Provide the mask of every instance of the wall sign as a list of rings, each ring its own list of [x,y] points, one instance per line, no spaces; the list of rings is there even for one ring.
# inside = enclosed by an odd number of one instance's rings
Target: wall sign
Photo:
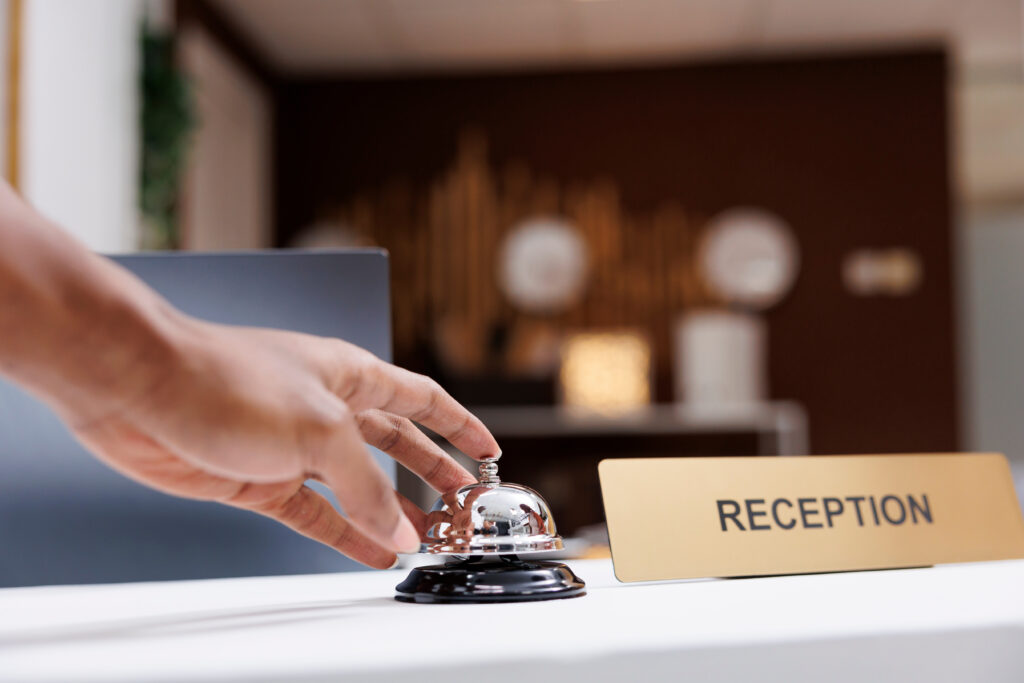
[[[623,581],[782,574],[921,566],[940,563],[1024,558],[1024,523],[1007,461],[1001,454],[921,454],[913,455],[611,459],[600,462],[599,473],[616,576]]]

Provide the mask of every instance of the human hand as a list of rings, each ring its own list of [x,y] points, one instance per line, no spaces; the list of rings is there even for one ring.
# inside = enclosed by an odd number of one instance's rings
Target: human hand
[[[426,521],[424,513],[399,494],[365,448],[364,441],[386,452],[444,495],[476,479],[412,424],[414,420],[435,431],[474,460],[499,454],[498,445],[482,423],[428,378],[397,368],[346,342],[283,331],[213,325],[172,312],[156,341],[133,362],[131,372],[149,380],[114,382],[90,392],[95,399],[58,406],[78,438],[102,460],[129,477],[172,495],[219,502],[264,514],[371,567],[384,568],[394,565],[397,552],[416,552]],[[336,495],[349,518],[342,517],[326,499],[304,484],[308,478],[322,480]]]
[[[225,326],[199,321],[181,313],[130,273],[90,251],[28,205],[0,179],[0,375],[7,376],[51,405],[92,452],[125,475],[170,494],[225,503],[264,514],[369,566],[388,567],[396,560],[395,551],[416,551],[426,515],[397,494],[364,447],[364,441],[385,451],[444,494],[475,479],[409,422],[413,419],[434,430],[473,459],[498,455],[499,449],[486,427],[430,380],[382,362],[367,352],[342,341],[280,331]],[[304,482],[311,477],[327,483],[349,515],[347,520]]]

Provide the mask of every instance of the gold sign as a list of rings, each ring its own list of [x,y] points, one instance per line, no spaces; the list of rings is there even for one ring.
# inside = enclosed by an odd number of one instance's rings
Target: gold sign
[[[1024,558],[1024,523],[1006,459],[1002,454],[865,455],[847,456],[608,459],[598,465],[616,577],[623,581],[635,581],[820,572],[922,566],[943,563]]]

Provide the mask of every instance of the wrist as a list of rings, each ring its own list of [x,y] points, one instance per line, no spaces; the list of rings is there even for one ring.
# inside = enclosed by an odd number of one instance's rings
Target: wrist
[[[180,328],[186,327],[188,319],[126,270],[87,249],[24,203],[7,185],[0,181],[0,374],[8,376],[58,409],[75,425],[115,408],[118,404],[143,394],[173,371]]]
[[[63,361],[64,377],[53,392],[59,410],[68,414],[71,426],[79,427],[116,415],[154,393],[177,371],[188,318],[151,292],[146,291],[147,296],[142,300],[119,302],[108,309],[96,311],[94,319],[80,321],[81,325],[91,325],[92,331]]]
[[[128,405],[152,392],[173,372],[188,319],[131,275],[104,259],[91,255],[97,262],[96,270],[81,277],[69,278],[62,292],[59,277],[47,281],[54,288],[26,304],[23,315],[13,320],[0,321],[3,371],[56,409],[72,427],[80,427],[121,411]]]

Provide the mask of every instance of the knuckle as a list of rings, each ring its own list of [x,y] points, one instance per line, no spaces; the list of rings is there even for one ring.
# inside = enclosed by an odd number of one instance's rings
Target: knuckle
[[[254,488],[254,484],[250,482],[243,482],[232,492],[219,501],[227,504],[252,507],[256,510],[258,504],[251,499]]]
[[[339,527],[329,542],[335,548],[343,552],[347,550],[351,551],[353,547],[358,545],[363,541],[351,524],[343,523]]]
[[[428,376],[420,375],[428,391],[433,395],[438,396],[445,395],[445,391],[439,383],[434,379]]]
[[[354,414],[353,416],[357,426],[361,432],[371,431],[376,425],[376,421],[375,417],[371,411],[361,411]]]
[[[413,413],[412,419],[419,421],[431,417],[436,411],[443,391],[434,379],[424,378],[427,391],[426,403]]]
[[[398,521],[399,510],[392,489],[381,482],[376,482],[368,485],[363,504],[350,511],[349,515],[350,519],[363,529],[386,536],[392,532]]]
[[[364,536],[352,525],[345,523],[330,537],[325,541],[338,551],[355,560],[369,566],[383,569],[389,567],[393,561],[394,554],[387,552]]]
[[[293,494],[284,492],[276,485],[261,484],[250,482],[243,482],[231,493],[219,499],[219,502],[264,514],[274,514],[284,505]]]
[[[475,420],[468,414],[464,415],[460,424],[447,435],[447,438],[453,441],[456,441],[468,434]]]
[[[404,435],[405,427],[404,421],[394,416],[389,416],[386,421],[388,428],[379,441],[378,448],[386,452],[392,450],[402,441]]]
[[[386,407],[393,400],[395,388],[392,381],[380,381],[385,377],[380,371],[380,367],[384,363],[367,351],[361,351],[346,363],[345,379],[341,382],[341,386],[335,392],[343,401],[365,407]],[[387,395],[382,396],[387,391]]]
[[[460,472],[461,468],[448,456],[444,456],[437,459],[431,467],[425,478],[430,482],[440,491],[444,492],[458,488],[463,483],[464,479]]]
[[[322,419],[332,429],[347,425],[352,424],[355,419],[355,414],[349,406],[342,402],[333,406],[329,414]]]
[[[281,503],[277,511],[280,519],[301,533],[314,534],[324,518],[324,506],[315,504],[302,488],[299,491]]]
[[[427,473],[425,478],[430,482],[438,481],[443,478],[446,468],[446,463],[444,459],[439,457],[434,462]]]
[[[356,413],[354,417],[359,430],[367,442],[383,451],[388,452],[395,448],[406,436],[405,420],[396,416],[377,410],[369,410]]]
[[[367,358],[357,355],[345,363],[339,384],[334,393],[346,402],[355,398],[364,390],[367,376],[371,364]]]
[[[322,462],[340,430],[349,429],[353,424],[358,425],[358,418],[346,405],[339,403],[327,413],[322,412],[313,412],[299,421],[297,438],[299,451],[307,464],[318,464]]]

